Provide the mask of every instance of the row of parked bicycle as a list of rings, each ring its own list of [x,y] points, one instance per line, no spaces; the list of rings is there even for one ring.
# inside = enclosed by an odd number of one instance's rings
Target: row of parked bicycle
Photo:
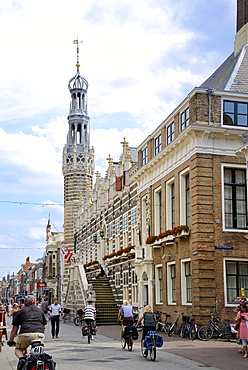
[[[217,316],[211,315],[210,322],[206,325],[202,326],[198,328],[198,324],[195,320],[195,316],[191,314],[186,314],[175,311],[177,315],[176,319],[174,323],[169,323],[170,315],[159,311],[155,312],[157,320],[156,328],[156,332],[160,331],[166,333],[169,337],[175,333],[180,335],[183,338],[187,336],[192,340],[198,338],[203,341],[206,341],[214,337],[226,339],[229,341],[231,338],[235,338],[237,333],[234,328],[235,324],[230,324],[230,320],[226,319],[222,324]],[[162,322],[161,315],[165,315],[165,320],[166,321]],[[183,319],[180,325],[179,322],[180,318]]]

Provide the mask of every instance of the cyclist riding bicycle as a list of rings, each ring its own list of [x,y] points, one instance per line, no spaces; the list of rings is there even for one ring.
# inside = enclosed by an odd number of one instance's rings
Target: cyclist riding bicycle
[[[154,314],[151,306],[150,305],[146,305],[148,306],[145,306],[143,315],[140,317],[136,325],[137,328],[140,323],[144,318],[143,333],[142,339],[144,340],[149,330],[154,331],[155,331],[156,322],[157,322],[155,314]]]
[[[122,305],[118,313],[118,321],[120,321],[122,315],[122,329],[124,330],[126,325],[129,323],[129,324],[133,325],[134,321],[134,316],[133,308],[130,304],[129,301],[125,300],[124,300]]]
[[[84,308],[83,313],[83,318],[87,326],[89,326],[90,323],[92,327],[96,318],[96,308],[92,305],[93,301],[92,300],[88,300],[88,305]]]
[[[43,345],[44,343],[44,333],[47,322],[43,312],[40,308],[35,306],[35,297],[31,295],[25,296],[24,304],[23,308],[17,312],[13,320],[13,324],[11,332],[9,341],[6,343],[10,346],[14,346],[16,344],[15,353],[19,360],[18,366],[18,370],[19,370],[24,366],[25,362],[24,354],[27,348],[33,340],[40,340]],[[17,334],[18,328],[20,328],[19,335],[15,344],[14,339],[15,335]]]

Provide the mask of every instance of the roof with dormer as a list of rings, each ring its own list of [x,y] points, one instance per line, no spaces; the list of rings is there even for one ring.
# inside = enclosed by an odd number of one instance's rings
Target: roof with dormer
[[[244,93],[248,93],[248,75],[247,71],[248,65],[248,43],[239,51],[235,56],[233,52],[222,64],[200,87],[205,88],[219,90],[224,90]]]

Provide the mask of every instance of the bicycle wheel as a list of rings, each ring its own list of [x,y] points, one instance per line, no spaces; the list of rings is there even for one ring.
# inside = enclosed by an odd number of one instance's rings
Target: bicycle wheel
[[[189,338],[192,340],[194,340],[196,337],[197,332],[195,324],[192,324],[189,331]]]
[[[80,319],[81,318],[78,317],[74,318],[74,324],[77,326],[81,325],[80,324]]]
[[[143,342],[142,340],[141,345],[141,350],[142,356],[146,358],[148,354],[148,350],[145,346],[144,348],[142,341]]]
[[[155,332],[161,331],[160,330],[160,323],[157,323],[155,327]]]
[[[177,326],[175,322],[174,324],[172,324],[168,332],[168,335],[169,337],[173,335],[173,334],[176,330]]]
[[[123,332],[122,334],[121,332],[121,345],[124,350],[126,346],[126,339],[122,337]]]
[[[231,330],[231,328],[230,327],[226,327],[224,331],[224,337],[229,341],[233,336]]]
[[[180,328],[179,330],[181,331],[179,333],[182,339],[183,338],[186,336],[187,332],[187,328],[185,323],[183,323]]]
[[[212,338],[214,332],[212,327],[211,327],[207,325],[203,326],[198,330],[198,335],[199,339],[203,341],[207,341]]]
[[[131,351],[132,351],[133,345],[133,341],[131,335],[129,335],[127,343],[128,350]]]
[[[89,328],[88,337],[88,344],[90,344],[91,339],[91,335],[90,330]]]
[[[154,346],[150,348],[150,359],[153,361],[155,361],[156,357],[156,346]]]
[[[162,332],[163,330],[165,334],[168,334],[169,330],[170,330],[171,326],[169,323],[167,323],[164,325],[163,326],[161,330]]]

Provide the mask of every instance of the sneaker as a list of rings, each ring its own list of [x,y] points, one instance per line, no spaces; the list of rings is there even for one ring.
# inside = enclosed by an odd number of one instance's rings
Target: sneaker
[[[56,338],[59,338],[59,336],[56,336]]]
[[[56,337],[52,336],[53,339]]]
[[[94,340],[93,334],[91,337],[91,340]]]

